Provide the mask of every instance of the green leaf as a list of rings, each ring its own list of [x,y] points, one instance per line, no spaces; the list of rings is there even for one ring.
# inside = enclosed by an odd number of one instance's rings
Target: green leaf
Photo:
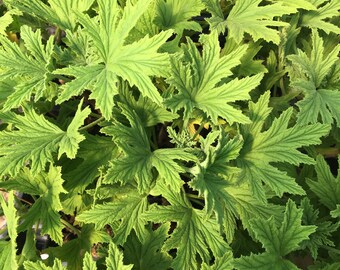
[[[49,234],[52,240],[61,245],[63,241],[63,237],[62,232],[63,226],[60,219],[60,214],[58,213],[62,208],[59,197],[60,193],[64,193],[66,192],[62,186],[63,180],[61,177],[61,168],[50,166],[48,173],[42,172],[39,174],[34,174],[26,168],[22,172],[16,176],[15,180],[10,180],[5,182],[1,182],[0,186],[10,189],[16,190],[33,195],[38,195],[39,197],[29,209],[27,213],[23,216],[23,220],[17,229],[20,231],[31,228],[38,221],[42,223],[42,234]]]
[[[35,230],[32,228],[26,231],[25,239],[25,243],[22,249],[19,260],[17,261],[35,261],[39,259],[40,257],[38,254],[36,246],[36,237]]]
[[[321,1],[314,6],[318,6],[318,10],[312,10],[305,12],[302,16],[302,26],[308,27],[312,29],[320,29],[328,34],[331,32],[338,34],[340,34],[340,28],[336,25],[328,21],[334,17],[339,17],[340,2],[336,0],[327,1],[325,0]],[[324,5],[321,5],[326,2],[328,2]]]
[[[129,236],[124,246],[124,261],[134,265],[133,269],[138,270],[142,270],[146,269],[151,270],[168,269],[170,266],[172,260],[171,256],[162,250],[163,245],[168,236],[168,232],[171,224],[167,223],[162,225],[155,230],[149,229],[145,231],[145,238],[142,243],[138,238],[135,233],[132,232]]]
[[[140,216],[148,209],[147,195],[140,195],[134,188],[125,186],[121,188],[120,195],[112,202],[96,205],[91,209],[83,212],[75,218],[77,220],[86,223],[94,223],[97,228],[102,228],[107,224],[111,225],[113,230],[115,243],[119,244],[123,244],[133,228],[141,241],[144,237],[144,223]]]
[[[334,223],[330,221],[322,221],[319,217],[319,209],[314,209],[310,202],[308,198],[304,198],[301,202],[301,207],[303,210],[303,214],[302,221],[304,225],[316,225],[317,227],[315,232],[310,235],[308,240],[306,240],[301,244],[303,244],[303,248],[307,247],[311,252],[313,259],[316,260],[318,256],[318,250],[328,246],[333,247],[335,246],[332,240],[332,233],[336,232],[340,226],[340,222]]]
[[[158,48],[171,36],[171,31],[162,32],[152,37],[147,36],[131,44],[124,44],[124,42],[132,28],[133,28],[142,14],[146,11],[151,0],[140,0],[133,6],[129,0],[122,13],[115,0],[98,0],[99,27],[97,17],[91,19],[88,15],[77,13],[79,21],[84,27],[88,37],[93,41],[93,48],[100,59],[94,64],[83,66],[71,66],[59,70],[54,73],[76,77],[74,80],[62,86],[63,91],[56,101],[60,103],[72,97],[72,96],[81,94],[86,88],[92,91],[90,97],[96,100],[96,105],[101,111],[104,116],[109,119],[111,116],[114,103],[112,97],[118,93],[117,84],[118,80],[118,76],[128,81],[131,85],[135,85],[143,95],[148,97],[159,105],[163,99],[149,77],[150,76],[156,76],[165,75],[168,64],[168,55],[164,53],[157,53]]]
[[[284,6],[279,2],[271,5],[259,6],[261,0],[246,0],[242,1],[237,1],[231,10],[224,24],[227,26],[230,37],[234,38],[237,43],[241,42],[246,32],[251,35],[254,41],[256,41],[262,38],[269,42],[271,41],[277,45],[280,41],[279,32],[269,27],[278,26],[287,26],[287,23],[273,20],[274,17],[281,16],[285,14],[289,14],[295,12],[295,9],[290,7]]]
[[[299,269],[289,261],[283,258],[284,256],[299,248],[299,244],[304,240],[309,238],[307,237],[316,230],[316,226],[301,226],[302,210],[297,209],[297,208],[293,201],[289,200],[287,203],[283,221],[280,227],[277,227],[274,222],[273,217],[267,220],[260,218],[250,220],[251,227],[255,234],[256,239],[260,241],[265,249],[265,253],[257,254],[252,254],[249,256],[241,256],[241,258],[235,260],[234,266],[238,269]]]
[[[105,232],[96,230],[93,225],[86,224],[82,226],[81,231],[77,233],[77,237],[74,239],[68,241],[61,246],[54,247],[50,247],[44,251],[52,258],[57,258],[63,262],[67,262],[67,270],[76,270],[81,269],[82,265],[87,261],[83,259],[85,254],[91,252],[94,244],[102,243],[106,243],[110,241],[111,237]]]
[[[178,115],[167,110],[162,106],[158,105],[157,103],[153,102],[148,98],[140,95],[137,100],[134,97],[131,92],[129,87],[125,84],[120,90],[120,96],[121,102],[127,105],[134,110],[140,119],[143,126],[146,127],[151,127],[156,125],[160,123],[169,122],[178,117]]]
[[[245,179],[250,185],[255,196],[265,202],[266,200],[262,185],[262,181],[272,189],[276,195],[281,196],[285,192],[296,194],[305,194],[305,191],[295,182],[294,178],[290,177],[284,172],[279,170],[271,163],[276,162],[285,162],[296,165],[301,163],[310,164],[314,164],[314,160],[296,149],[300,147],[320,143],[320,137],[328,134],[330,127],[319,123],[311,125],[287,127],[293,112],[292,107],[285,111],[277,118],[273,122],[270,128],[266,131],[262,131],[263,125],[271,110],[268,106],[269,98],[269,92],[266,93],[260,97],[257,103],[250,102],[249,107],[249,117],[253,122],[241,128],[241,133],[244,138],[244,144],[236,163],[242,170],[240,175],[240,179]]]
[[[24,266],[25,270],[65,270],[67,269],[63,266],[61,261],[57,259],[53,261],[55,262],[54,263],[52,267],[47,266],[42,262],[41,261],[35,262],[26,261],[24,262]]]
[[[86,139],[79,144],[79,148],[77,152],[77,160],[72,160],[66,159],[63,163],[63,175],[65,180],[68,180],[65,184],[65,189],[71,192],[83,192],[86,187],[93,182],[96,177],[99,176],[99,168],[102,166],[107,165],[110,160],[117,155],[117,148],[110,138],[108,138],[101,136],[94,136],[86,133]]]
[[[128,107],[122,104],[122,112],[129,120],[131,127],[128,127],[120,123],[110,127],[103,128],[102,132],[112,136],[115,143],[124,151],[125,155],[123,158],[113,160],[104,180],[105,183],[119,182],[126,183],[136,177],[138,189],[141,193],[148,191],[151,187],[154,181],[152,170],[154,166],[157,170],[160,177],[168,183],[170,188],[178,191],[183,184],[179,173],[185,172],[184,168],[175,162],[175,160],[196,160],[192,154],[186,152],[182,149],[177,148],[163,149],[158,149],[152,152],[150,149],[150,144],[143,126],[137,114]]]
[[[336,207],[336,209],[335,209],[330,212],[332,217],[335,218],[340,218],[340,204],[337,204]]]
[[[202,0],[202,1],[206,8],[212,15],[211,17],[205,20],[209,23],[212,30],[216,30],[219,33],[223,33],[225,32],[226,24],[225,18],[219,0]]]
[[[317,158],[317,162],[315,167],[317,175],[317,182],[307,178],[307,183],[311,189],[317,196],[322,204],[324,204],[328,209],[332,210],[336,209],[338,204],[340,204],[340,175],[339,171],[337,177],[333,176],[330,170],[329,166],[323,157],[319,155]],[[338,158],[338,162],[340,163],[340,158]]]
[[[96,263],[92,258],[91,254],[88,252],[86,252],[84,256],[83,264],[83,268],[81,269],[86,270],[97,270]]]
[[[241,185],[235,185],[227,187],[226,190],[232,199],[230,201],[227,210],[233,214],[237,213],[236,217],[240,218],[244,227],[250,230],[250,220],[254,218],[259,218],[266,219],[273,218],[276,224],[281,224],[282,220],[282,216],[283,208],[281,205],[277,205],[272,203],[264,202],[254,197],[252,192],[249,186],[245,183]],[[224,220],[225,227],[231,227],[230,222]]]
[[[16,10],[8,10],[4,15],[0,17],[0,35],[6,35],[5,30],[6,32],[6,28],[13,22],[13,15],[21,15],[21,12],[20,12]]]
[[[283,6],[287,6],[290,7],[295,8],[295,12],[298,12],[298,9],[311,10],[315,10],[317,9],[315,5],[308,0],[269,0],[272,2],[280,2]]]
[[[236,269],[241,270],[247,270],[251,269],[262,270],[299,270],[299,268],[291,262],[287,260],[283,259],[278,259],[271,254],[265,253],[261,253],[263,254],[252,254],[249,256],[241,256],[241,258],[236,260],[235,265]]]
[[[261,60],[254,60],[257,56],[262,47],[262,46],[259,45],[261,41],[256,41],[258,42],[250,42],[248,43],[248,47],[245,54],[242,56],[240,60],[241,64],[237,67],[235,68],[235,72],[239,77],[243,76],[247,76],[254,75],[260,73],[264,73],[268,72],[266,67],[263,65],[263,61]],[[222,55],[228,54],[237,49],[240,46],[233,40],[235,39],[229,38],[231,39],[227,39],[226,43],[222,51]]]
[[[35,32],[29,27],[25,25],[21,27],[20,32],[21,37],[25,42],[25,46],[30,53],[24,53],[16,43],[12,42],[5,37],[0,36],[0,41],[2,45],[0,48],[0,68],[3,68],[1,80],[11,79],[15,78],[17,82],[14,88],[15,91],[10,95],[8,97],[4,105],[4,109],[7,110],[18,107],[23,104],[24,101],[29,101],[33,93],[35,102],[42,97],[49,97],[47,93],[54,84],[51,80],[52,78],[51,73],[53,69],[52,56],[54,50],[53,39],[51,36],[44,47],[41,38],[41,32],[39,29]]]
[[[88,10],[91,6],[95,0],[48,0],[49,5],[39,0],[6,0],[5,2],[18,9],[24,12],[37,17],[41,19],[46,21],[64,29],[68,29],[73,30],[76,24],[76,17],[74,11],[82,12]]]
[[[16,129],[12,131],[0,131],[0,175],[8,173],[14,175],[20,170],[29,159],[32,174],[44,170],[47,162],[53,162],[53,154],[59,147],[58,158],[64,153],[70,158],[74,158],[78,149],[78,145],[85,137],[78,132],[78,128],[83,124],[85,118],[91,113],[88,107],[81,111],[82,101],[78,107],[76,114],[66,131],[61,130],[59,127],[46,120],[42,115],[38,115],[33,109],[28,108],[24,108],[25,116],[12,113],[13,112],[0,113],[0,117],[4,122],[13,124]]]
[[[109,247],[109,251],[108,256],[106,259],[106,263],[107,269],[112,270],[128,270],[132,269],[133,265],[124,265],[123,262],[123,254],[113,242],[110,242]]]
[[[163,30],[172,29],[181,36],[184,29],[194,30],[200,32],[201,32],[202,28],[197,22],[193,21],[188,21],[195,16],[199,16],[201,11],[204,7],[200,0],[190,0],[186,1],[176,0],[159,0],[157,3],[157,10],[155,19],[155,23]]]
[[[317,31],[313,31],[312,36],[312,44],[313,48],[309,56],[300,50],[298,50],[298,54],[294,55],[290,55],[287,57],[292,63],[292,70],[290,71],[291,81],[291,86],[303,92],[305,96],[303,100],[299,101],[297,104],[300,110],[297,116],[298,118],[298,123],[304,125],[310,123],[318,123],[319,114],[323,123],[329,124],[333,123],[333,117],[336,121],[339,128],[340,126],[340,113],[338,109],[338,105],[340,102],[340,92],[338,88],[330,89],[326,89],[323,82],[327,74],[331,72],[333,66],[338,59],[338,54],[340,50],[340,45],[337,46],[325,55],[324,50],[324,43],[322,38],[318,35]],[[306,76],[301,75],[302,71]],[[294,73],[300,75],[297,77]]]
[[[198,269],[196,258],[197,253],[205,263],[209,263],[211,256],[209,249],[214,257],[222,257],[229,249],[228,245],[220,234],[218,228],[217,222],[213,219],[208,217],[204,211],[194,209],[190,204],[183,193],[176,193],[170,190],[165,185],[159,185],[163,196],[165,197],[170,204],[169,206],[155,206],[143,214],[144,219],[158,223],[171,221],[177,223],[176,227],[164,244],[163,249],[168,251],[173,249],[177,250],[175,259],[173,260],[172,267],[175,269]]]
[[[2,210],[6,219],[8,235],[10,237],[10,241],[0,241],[0,268],[5,269],[18,269],[18,264],[16,259],[17,245],[16,241],[17,235],[17,228],[18,222],[17,211],[14,204],[14,197],[12,190],[8,195],[7,204],[2,194],[0,194],[0,202]]]
[[[246,123],[250,120],[239,111],[227,103],[239,100],[247,100],[250,98],[248,93],[260,83],[263,75],[259,74],[252,77],[246,77],[240,80],[236,78],[225,84],[217,86],[221,79],[228,77],[232,74],[231,69],[240,64],[240,59],[244,54],[247,48],[246,45],[239,46],[236,50],[227,55],[220,57],[220,48],[216,30],[209,35],[201,35],[200,41],[203,45],[202,57],[192,41],[187,39],[189,45],[183,47],[185,59],[182,61],[177,57],[171,57],[171,76],[168,82],[177,89],[178,93],[174,95],[165,101],[166,105],[175,111],[184,108],[184,120],[187,122],[192,115],[195,108],[199,109],[206,113],[212,122],[216,124],[219,116],[230,122]]]
[[[234,269],[232,265],[233,260],[233,256],[231,251],[227,251],[222,257],[219,257],[215,258],[215,263],[211,266],[210,266],[205,263],[204,262],[201,269],[204,270],[232,270]]]
[[[230,161],[236,159],[242,147],[243,142],[242,138],[238,137],[231,139],[228,138],[224,132],[220,132],[218,139],[218,143],[216,147],[211,146],[205,151],[206,159],[197,166],[195,178],[189,183],[192,188],[199,191],[199,195],[204,196],[206,209],[208,214],[211,215],[212,211],[214,210],[216,214],[218,222],[222,225],[225,217],[224,212],[229,205],[232,199],[230,195],[227,191],[228,186],[232,185],[230,179],[232,175],[239,171],[234,167],[227,165]]]

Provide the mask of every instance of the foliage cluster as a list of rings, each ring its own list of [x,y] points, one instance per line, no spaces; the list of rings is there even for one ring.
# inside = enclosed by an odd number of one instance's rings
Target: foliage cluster
[[[5,196],[0,196],[1,214],[5,216],[7,225],[0,233],[0,269],[80,269],[201,270],[256,269],[340,269],[340,207],[340,173],[338,169],[340,134],[340,27],[339,0],[19,0],[4,0],[0,8],[0,189]],[[51,240],[43,250],[37,246],[38,239],[45,235]],[[40,253],[49,254],[48,259],[42,261]]]

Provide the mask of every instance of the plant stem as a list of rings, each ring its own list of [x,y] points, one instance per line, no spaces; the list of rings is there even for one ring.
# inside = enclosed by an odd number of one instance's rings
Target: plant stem
[[[203,207],[205,206],[203,202],[197,199],[191,198],[189,198],[190,200]]]
[[[322,148],[321,146],[320,148],[316,148],[316,150],[317,152],[325,157],[337,157],[340,153],[340,149],[336,147]]]
[[[86,130],[92,127],[93,127],[99,123],[105,120],[105,119],[103,116],[98,119],[94,121],[87,125],[80,128],[79,127],[79,131]]]
[[[61,219],[61,223],[66,226],[67,229],[78,236],[79,237],[81,233],[81,231],[65,220],[63,219]]]
[[[204,127],[204,126],[206,123],[206,121],[202,121],[199,127],[196,131],[191,140],[194,141],[196,138],[200,133]]]
[[[190,198],[202,200],[205,199],[199,196],[194,194],[186,193],[186,196]]]
[[[97,198],[97,194],[98,190],[102,183],[103,173],[101,169],[99,169],[100,175],[97,181],[95,191],[93,197],[93,202],[92,207],[94,207],[96,203]]]
[[[57,26],[54,37],[55,44],[60,44],[61,40],[62,30],[58,27]]]
[[[324,248],[328,250],[329,251],[333,252],[337,254],[340,254],[340,250],[339,250],[335,248],[324,245],[321,247]]]
[[[26,200],[21,198],[16,194],[14,192],[14,196],[19,200],[31,206],[34,204]]]
[[[152,145],[156,151],[157,148],[158,149],[157,141],[157,137],[155,128],[152,128],[152,135],[153,141],[151,141]]]

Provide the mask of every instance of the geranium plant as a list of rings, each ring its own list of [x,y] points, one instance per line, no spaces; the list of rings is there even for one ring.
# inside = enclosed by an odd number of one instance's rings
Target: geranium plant
[[[336,0],[4,0],[0,5],[0,199],[3,222],[0,234],[0,269],[118,269],[163,270],[294,269],[340,269],[340,176],[338,163],[340,136],[340,2]],[[45,238],[43,246],[37,243]]]

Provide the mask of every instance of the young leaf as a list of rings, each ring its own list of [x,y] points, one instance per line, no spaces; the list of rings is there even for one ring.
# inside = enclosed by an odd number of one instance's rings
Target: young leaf
[[[160,75],[165,75],[168,64],[168,55],[164,53],[157,53],[157,51],[171,35],[171,31],[162,32],[152,37],[146,36],[142,39],[131,44],[124,44],[126,38],[131,30],[135,25],[139,17],[146,11],[151,0],[139,0],[134,6],[128,0],[122,14],[120,8],[115,0],[98,0],[99,27],[96,17],[91,19],[88,15],[77,13],[79,21],[84,27],[88,36],[93,42],[94,49],[99,56],[100,60],[95,64],[83,66],[72,66],[58,70],[56,73],[76,77],[73,81],[66,83],[63,87],[63,91],[56,102],[60,103],[70,98],[74,95],[79,95],[86,89],[90,89],[93,93],[89,96],[96,100],[96,105],[101,111],[105,118],[111,118],[113,104],[113,96],[118,94],[117,84],[119,76],[138,88],[144,96],[148,96],[152,100],[160,105],[162,98],[155,86],[153,85],[149,76]]]
[[[39,0],[5,0],[6,3],[24,12],[37,17],[50,23],[54,24],[59,27],[65,30],[67,29],[74,30],[76,23],[76,17],[73,11],[77,11],[82,12],[88,10],[92,4],[93,4],[94,0],[48,0],[49,5]]]
[[[144,235],[144,223],[140,216],[148,209],[147,195],[140,195],[134,188],[125,186],[121,188],[121,195],[113,201],[108,203],[95,205],[94,208],[83,212],[75,218],[79,221],[86,223],[94,223],[97,228],[101,228],[108,224],[113,227],[114,239],[115,243],[120,244],[124,244],[132,229],[134,229],[139,239],[143,241]]]
[[[29,26],[22,26],[20,30],[21,37],[25,42],[25,46],[30,54],[24,53],[18,45],[7,38],[0,35],[0,41],[2,45],[0,48],[0,68],[4,69],[1,80],[11,79],[15,78],[18,83],[15,85],[13,94],[9,95],[4,105],[4,109],[7,110],[20,106],[25,101],[29,100],[34,93],[34,100],[37,100],[42,97],[48,97],[47,93],[48,89],[53,87],[52,78],[51,73],[53,69],[52,56],[54,50],[53,39],[51,36],[48,40],[46,46],[43,45],[41,39],[41,32],[39,29],[34,32]]]
[[[319,2],[314,5],[320,7],[316,10],[312,10],[305,12],[302,16],[302,26],[308,27],[312,29],[320,29],[324,31],[328,34],[331,32],[338,34],[340,34],[340,28],[336,25],[328,21],[334,17],[339,16],[340,2],[337,0],[325,1],[327,0],[317,1]],[[321,5],[326,2],[328,2],[324,5]]]
[[[0,131],[0,175],[8,173],[15,175],[29,159],[32,174],[44,170],[46,162],[53,162],[53,154],[59,147],[58,158],[64,153],[70,158],[75,158],[79,143],[86,138],[78,132],[78,128],[83,124],[85,118],[91,113],[88,107],[81,111],[82,101],[78,107],[76,114],[65,132],[59,128],[59,127],[46,120],[42,115],[38,115],[32,108],[24,108],[25,116],[15,114],[11,112],[4,113],[0,113],[0,119],[5,122],[13,124],[17,130],[9,131]]]
[[[299,50],[296,55],[290,55],[287,57],[292,63],[293,68],[290,73],[291,77],[291,86],[303,92],[305,96],[303,100],[299,101],[297,104],[300,110],[297,116],[299,124],[305,125],[309,123],[317,123],[320,114],[323,123],[329,124],[333,123],[333,117],[336,121],[339,128],[340,126],[340,112],[338,108],[340,101],[340,92],[338,88],[330,89],[324,88],[323,80],[325,79],[326,75],[330,73],[334,64],[338,59],[338,54],[340,50],[340,45],[336,46],[333,50],[325,55],[324,50],[324,43],[322,38],[318,35],[317,31],[313,31],[312,36],[312,44],[313,48],[309,57],[306,53]],[[301,71],[307,77],[301,76]],[[298,78],[294,73],[300,74]]]
[[[268,106],[269,98],[269,91],[260,97],[257,103],[250,102],[249,109],[249,116],[253,123],[246,125],[241,128],[241,133],[244,139],[243,147],[237,160],[238,167],[242,169],[239,179],[245,179],[250,185],[255,196],[265,202],[266,200],[262,185],[262,181],[266,183],[279,197],[285,192],[296,194],[305,194],[305,191],[295,182],[294,178],[288,176],[285,172],[278,170],[275,166],[269,163],[278,162],[285,162],[296,165],[302,163],[311,164],[315,163],[313,159],[297,150],[298,147],[316,144],[320,144],[320,137],[328,134],[330,127],[319,123],[311,125],[287,127],[293,111],[291,107],[282,113],[279,118],[275,119],[269,129],[262,132],[263,125],[271,110]]]
[[[260,82],[263,75],[259,74],[251,77],[246,77],[240,80],[236,78],[225,84],[216,86],[222,79],[232,75],[231,69],[241,63],[239,59],[244,55],[247,48],[246,45],[239,46],[238,48],[226,56],[220,57],[220,49],[217,32],[215,31],[208,35],[201,35],[200,41],[203,45],[202,57],[192,41],[187,38],[188,46],[184,48],[184,55],[187,61],[183,62],[177,57],[171,57],[171,75],[169,82],[178,90],[178,94],[174,95],[165,101],[166,105],[175,111],[184,108],[184,120],[187,122],[192,115],[194,108],[200,109],[207,114],[211,121],[215,124],[217,124],[219,116],[230,122],[246,123],[250,120],[239,111],[227,103],[239,100],[246,100],[250,98],[248,94],[250,90],[254,89]]]
[[[26,215],[24,215],[23,220],[17,229],[20,231],[31,228],[38,221],[42,223],[42,234],[49,234],[52,240],[61,245],[63,240],[62,230],[63,226],[60,219],[60,214],[58,213],[62,208],[59,197],[60,193],[66,193],[62,186],[63,180],[61,177],[61,168],[50,166],[48,173],[42,172],[38,175],[25,168],[15,179],[0,183],[0,186],[10,189],[17,190],[32,195],[37,195],[39,197],[30,208]]]
[[[123,255],[122,253],[115,244],[111,241],[109,245],[109,249],[108,256],[106,259],[106,263],[107,269],[112,270],[128,270],[132,269],[133,265],[124,265],[123,262]]]
[[[333,210],[330,212],[332,217],[335,218],[340,218],[340,204],[337,204],[337,208]]]
[[[18,269],[18,264],[16,259],[17,245],[16,241],[17,235],[17,226],[18,222],[17,211],[14,204],[14,196],[12,190],[8,195],[8,199],[7,204],[2,194],[0,192],[0,204],[3,212],[6,219],[8,235],[11,239],[8,241],[0,241],[0,269]]]
[[[334,248],[335,244],[331,239],[332,233],[336,232],[340,226],[340,222],[334,223],[330,221],[322,221],[319,217],[319,209],[314,209],[310,202],[308,198],[304,198],[301,202],[301,207],[303,211],[302,221],[304,225],[316,225],[317,227],[315,232],[310,235],[308,240],[307,240],[302,243],[303,247],[307,247],[311,252],[312,257],[316,260],[318,256],[318,249],[329,246]]]
[[[128,127],[120,123],[110,127],[103,128],[102,132],[112,136],[114,141],[125,153],[125,157],[113,160],[110,167],[105,176],[105,183],[120,182],[127,182],[136,177],[138,185],[138,190],[142,193],[148,191],[151,187],[154,181],[152,170],[154,166],[157,170],[160,177],[168,183],[170,188],[178,191],[183,183],[179,174],[186,171],[182,167],[175,162],[175,160],[196,160],[192,154],[186,152],[182,149],[177,148],[163,149],[158,149],[152,152],[150,149],[150,144],[143,126],[137,114],[127,106],[121,104],[122,112],[129,120],[131,127]]]
[[[284,219],[280,227],[277,227],[274,222],[273,217],[267,220],[260,218],[253,219],[250,221],[251,227],[255,234],[256,239],[260,241],[265,249],[266,253],[256,254],[252,254],[249,256],[242,256],[234,261],[234,265],[238,270],[259,269],[267,270],[272,269],[299,269],[293,264],[284,258],[284,256],[299,248],[299,244],[304,240],[309,238],[307,237],[316,230],[316,226],[301,226],[302,210],[297,209],[297,208],[293,201],[289,200],[286,205],[286,209],[284,215]]]
[[[311,189],[317,196],[322,204],[324,204],[328,209],[332,210],[336,209],[338,204],[340,204],[340,175],[339,170],[337,177],[334,177],[331,172],[329,166],[326,162],[323,157],[319,155],[317,158],[317,162],[315,167],[317,174],[317,182],[307,178],[307,183]],[[337,159],[340,165],[340,158]]]
[[[225,209],[232,199],[226,190],[228,186],[232,185],[229,178],[233,173],[238,172],[236,167],[226,165],[232,160],[236,159],[243,144],[242,138],[236,137],[233,139],[229,139],[224,132],[220,132],[218,139],[218,143],[216,147],[208,146],[205,152],[207,158],[196,168],[197,172],[194,179],[189,183],[192,188],[199,191],[199,195],[204,195],[206,209],[208,214],[211,215],[213,210],[215,211],[218,221],[222,226],[224,218],[224,213]]]
[[[177,193],[173,192],[163,185],[159,185],[163,196],[165,197],[170,204],[169,206],[155,206],[151,208],[143,214],[143,218],[157,223],[170,221],[178,223],[176,227],[172,233],[169,239],[167,239],[163,247],[163,250],[177,249],[176,257],[173,261],[172,266],[175,270],[186,269],[198,269],[196,257],[197,253],[205,263],[209,263],[211,256],[209,249],[214,257],[222,257],[230,248],[218,231],[218,227],[217,223],[214,219],[207,217],[205,211],[193,209],[183,193]]]

